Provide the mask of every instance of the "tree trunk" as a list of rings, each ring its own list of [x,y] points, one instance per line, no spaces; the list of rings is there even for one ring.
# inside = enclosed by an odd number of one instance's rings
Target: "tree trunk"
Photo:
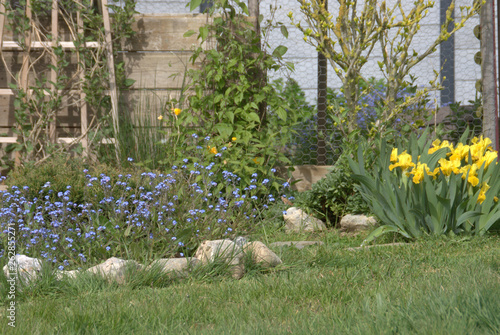
[[[480,21],[481,19],[481,53],[482,59],[481,63],[482,83],[483,120],[483,135],[491,139],[495,150],[498,150],[498,140],[497,136],[498,120],[496,105],[496,87],[494,50],[495,46],[493,18],[493,0],[487,0],[481,10]]]

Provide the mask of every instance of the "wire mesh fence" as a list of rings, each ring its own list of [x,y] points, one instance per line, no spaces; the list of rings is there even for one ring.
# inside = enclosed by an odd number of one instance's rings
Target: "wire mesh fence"
[[[286,26],[288,31],[288,39],[278,31],[272,31],[263,37],[269,44],[269,52],[281,44],[289,48],[284,57],[285,61],[293,63],[295,70],[290,71],[284,67],[275,73],[268,73],[269,80],[281,80],[282,85],[287,85],[286,96],[295,107],[310,110],[310,116],[302,120],[300,125],[296,125],[297,135],[290,140],[288,150],[294,164],[311,164],[328,165],[333,164],[342,152],[341,144],[342,138],[326,107],[334,105],[342,100],[342,85],[331,64],[319,55],[315,47],[305,42],[301,31],[295,27],[287,14],[292,11],[295,20],[304,23],[304,18],[298,0],[260,0],[260,13],[266,18],[272,17]],[[441,124],[447,132],[449,139],[454,140],[464,131],[467,126],[472,127],[476,133],[480,133],[482,125],[480,95],[477,82],[481,77],[481,67],[475,59],[480,49],[480,42],[473,31],[479,24],[479,16],[474,16],[453,36],[437,47],[435,52],[431,54],[414,67],[410,72],[414,87],[429,87],[429,82],[435,78],[437,73],[444,89],[431,92],[426,108],[433,113],[429,120],[429,124]],[[359,117],[365,125],[373,121],[376,98],[384,94],[384,77],[378,65],[382,58],[381,46],[376,46],[361,71],[370,88],[360,101],[361,107]],[[420,30],[411,42],[410,50],[419,53],[424,52],[439,35],[451,0],[438,0],[420,24]],[[166,14],[190,13],[187,0],[167,1],[137,0],[136,10],[141,13]],[[455,17],[459,19],[460,14],[458,7],[471,5],[472,1],[466,0],[457,0],[455,4]],[[339,1],[328,1],[328,10],[335,16],[339,11]],[[409,12],[414,2],[402,1],[405,12]],[[211,3],[207,0],[197,12],[202,12]],[[397,122],[412,122],[409,118],[400,118]],[[389,6],[396,1],[388,1]]]

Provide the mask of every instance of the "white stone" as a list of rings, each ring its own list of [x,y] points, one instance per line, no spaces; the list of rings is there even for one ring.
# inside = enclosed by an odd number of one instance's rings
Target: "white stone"
[[[96,274],[99,274],[105,277],[109,280],[116,280],[117,283],[122,284],[125,282],[125,278],[128,267],[134,268],[138,270],[142,267],[142,265],[132,260],[124,260],[116,257],[112,257],[105,261],[105,262],[90,268],[86,271]]]
[[[353,215],[349,214],[341,218],[340,225],[342,231],[354,232],[359,231],[372,229],[377,223],[374,217],[368,217],[364,215]]]
[[[254,241],[249,243],[248,243],[243,246],[243,251],[245,254],[251,252],[252,254],[252,259],[254,263],[260,264],[265,267],[274,267],[282,263],[281,259],[271,250],[263,243],[259,241]]]
[[[326,230],[326,225],[320,220],[303,212],[302,210],[296,207],[292,207],[287,209],[283,216],[285,223],[285,230],[288,232],[309,232]]]
[[[233,278],[240,279],[243,275],[244,271],[244,267],[241,261],[243,255],[242,250],[237,244],[230,240],[226,239],[222,240],[205,241],[201,243],[196,252],[194,257],[200,260],[201,264],[207,264],[219,259],[230,265]]]
[[[21,280],[25,280],[28,282],[36,279],[38,275],[41,270],[41,262],[38,258],[33,258],[23,255],[16,255],[15,259],[10,259],[7,265],[3,266],[3,270],[7,278],[8,279],[17,275]]]

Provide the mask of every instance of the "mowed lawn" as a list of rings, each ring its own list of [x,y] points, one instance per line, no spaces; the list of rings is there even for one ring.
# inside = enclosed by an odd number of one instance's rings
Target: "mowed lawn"
[[[58,281],[46,275],[36,284],[17,294],[16,328],[8,327],[5,277],[1,281],[3,300],[0,334],[15,334],[500,334],[500,238],[496,236],[469,239],[443,238],[415,242],[404,246],[388,246],[352,251],[347,248],[359,246],[365,235],[342,236],[337,232],[331,231],[324,234],[290,237],[278,233],[268,237],[265,243],[281,240],[296,239],[321,240],[324,246],[312,246],[299,250],[292,248],[274,249],[284,263],[271,271],[252,266],[242,280],[234,280],[217,266],[198,269],[189,279],[173,280],[146,273],[131,276],[128,285],[111,284],[94,276],[83,276],[76,280]]]

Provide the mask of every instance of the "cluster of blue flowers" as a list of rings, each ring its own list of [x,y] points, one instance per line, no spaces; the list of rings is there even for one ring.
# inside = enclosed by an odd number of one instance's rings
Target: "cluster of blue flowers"
[[[241,189],[239,185],[241,178],[229,171],[215,169],[217,164],[211,161],[204,165],[185,158],[183,167],[174,166],[169,173],[143,172],[138,179],[129,174],[113,177],[105,175],[93,176],[85,169],[87,200],[82,203],[73,202],[71,185],[65,191],[55,194],[48,181],[34,198],[27,198],[27,189],[14,186],[8,191],[0,193],[0,227],[3,247],[0,251],[0,258],[5,256],[9,226],[16,226],[16,239],[17,253],[42,258],[53,263],[61,269],[81,266],[89,260],[101,260],[110,256],[127,257],[134,246],[149,247],[157,256],[166,257],[180,251],[185,252],[202,238],[219,238],[241,228],[241,224],[253,225],[259,217],[259,209],[276,200],[271,193],[267,197],[257,196],[265,190],[269,193],[269,178],[257,183],[258,175],[253,175],[252,184]],[[185,233],[187,228],[192,232],[188,237]],[[96,200],[96,194],[103,195]]]

